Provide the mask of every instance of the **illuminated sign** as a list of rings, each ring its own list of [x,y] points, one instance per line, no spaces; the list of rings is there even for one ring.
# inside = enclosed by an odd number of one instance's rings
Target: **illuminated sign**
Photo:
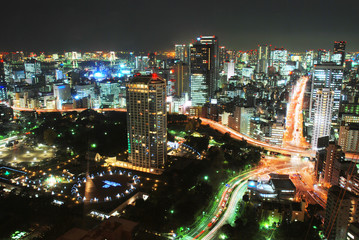
[[[122,186],[121,184],[116,182],[106,180],[102,181],[106,184],[102,186],[103,188],[116,187]]]

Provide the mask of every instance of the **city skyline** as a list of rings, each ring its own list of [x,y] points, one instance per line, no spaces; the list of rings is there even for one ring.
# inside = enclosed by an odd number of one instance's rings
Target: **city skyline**
[[[32,2],[25,2],[21,4],[7,3],[6,9],[13,9],[3,13],[3,18],[8,22],[2,26],[3,36],[0,40],[0,47],[2,51],[13,51],[17,50],[34,51],[93,50],[122,50],[141,51],[170,50],[174,44],[186,44],[197,36],[204,35],[214,35],[219,36],[220,45],[232,49],[244,50],[255,49],[258,44],[271,44],[278,47],[282,47],[296,51],[304,51],[310,49],[332,49],[332,42],[344,40],[348,41],[347,51],[356,51],[359,47],[358,37],[359,33],[355,32],[355,9],[359,8],[359,3],[354,1],[348,1],[341,12],[337,10],[338,5],[337,1],[301,1],[297,3],[284,1],[232,1],[225,4],[215,1],[183,1],[175,5],[165,1],[121,1],[107,1],[101,4],[92,0],[71,2],[65,1],[60,5],[42,1]],[[16,17],[13,17],[13,11],[16,11]],[[147,20],[153,18],[152,22]]]

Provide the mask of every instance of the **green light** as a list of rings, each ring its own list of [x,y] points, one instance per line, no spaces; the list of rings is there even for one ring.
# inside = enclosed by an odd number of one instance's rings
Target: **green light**
[[[4,175],[8,176],[9,174],[10,176],[10,172],[6,171]]]
[[[315,226],[312,227],[315,229],[317,229],[317,227]]]
[[[94,143],[92,144],[91,145],[92,148],[96,148],[97,146],[98,145]]]
[[[173,214],[174,214],[174,210],[170,210],[170,213]]]
[[[208,176],[204,176],[204,180],[208,181],[206,180],[208,180]]]
[[[221,234],[220,237],[220,239],[227,239],[227,236],[225,234]]]

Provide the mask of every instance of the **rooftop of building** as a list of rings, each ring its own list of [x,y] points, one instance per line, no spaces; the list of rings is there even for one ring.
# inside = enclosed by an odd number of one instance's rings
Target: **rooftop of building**
[[[290,190],[296,190],[296,188],[292,181],[289,179],[271,179],[270,181],[272,184],[275,190],[283,190],[281,189]]]
[[[154,73],[155,74],[147,75],[139,75],[135,76],[130,80],[130,84],[161,84],[165,83],[165,80]]]

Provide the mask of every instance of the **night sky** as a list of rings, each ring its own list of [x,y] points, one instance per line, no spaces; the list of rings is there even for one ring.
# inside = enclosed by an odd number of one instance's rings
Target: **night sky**
[[[0,6],[1,18],[0,51],[9,50],[39,51],[102,50],[132,50],[137,51],[172,50],[175,43],[188,43],[200,35],[215,35],[219,37],[220,44],[232,49],[245,50],[255,48],[260,43],[268,43],[278,47],[284,47],[290,50],[300,51],[319,48],[332,49],[334,40],[347,40],[347,50],[352,51],[359,50],[359,27],[358,23],[359,5],[359,0],[222,0],[218,1],[212,0],[106,0],[65,0],[61,1],[49,0],[44,1],[40,0],[13,1],[1,1]]]

